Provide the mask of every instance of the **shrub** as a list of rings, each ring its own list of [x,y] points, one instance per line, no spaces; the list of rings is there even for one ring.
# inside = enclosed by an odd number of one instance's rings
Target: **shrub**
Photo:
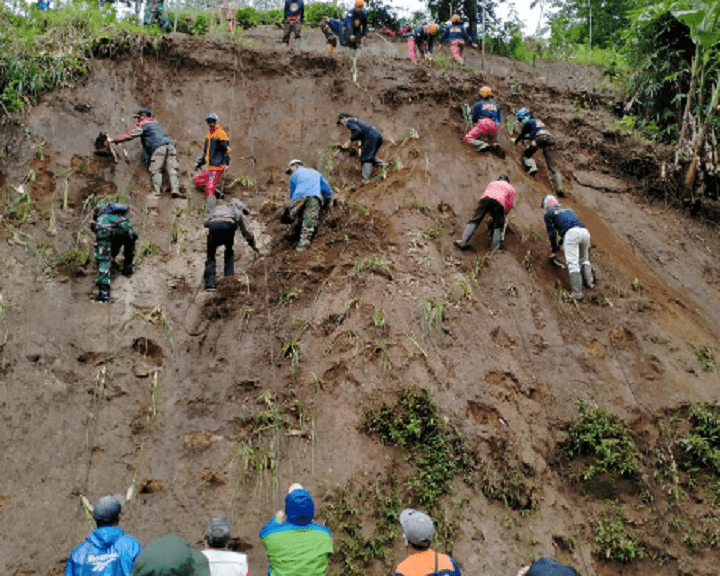
[[[307,5],[306,3],[305,12],[305,23],[313,27],[318,25],[323,16],[328,16],[331,18],[342,19],[344,15],[344,12],[342,8],[331,3],[320,2]]]
[[[566,454],[571,458],[586,456],[589,461],[582,475],[583,480],[589,480],[599,473],[608,473],[633,478],[637,476],[639,471],[639,461],[637,448],[631,434],[616,417],[610,413],[608,409],[590,405],[587,401],[579,401],[578,406],[578,420],[569,427],[570,438],[565,449]]]

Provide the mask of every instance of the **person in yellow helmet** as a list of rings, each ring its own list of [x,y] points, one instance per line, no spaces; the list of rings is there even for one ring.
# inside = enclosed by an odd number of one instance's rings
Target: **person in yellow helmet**
[[[417,58],[416,49],[419,50],[421,59],[425,59],[427,51],[427,59],[432,60],[433,51],[435,39],[437,32],[437,26],[434,22],[428,24],[422,25],[412,30],[408,38],[408,47],[410,60],[413,64],[417,63]]]
[[[453,14],[451,21],[451,25],[445,28],[441,36],[439,41],[441,45],[448,40],[450,44],[450,49],[454,59],[458,64],[463,65],[464,61],[462,56],[466,43],[477,49],[477,45],[467,33],[462,25],[459,14]]]
[[[499,148],[498,137],[502,119],[500,107],[492,98],[493,94],[491,88],[487,86],[483,86],[479,92],[481,99],[472,107],[471,116],[472,121],[475,125],[464,137],[465,142],[475,147],[479,153],[492,148],[498,156],[504,157],[504,152]]]
[[[346,46],[352,49],[359,49],[361,45],[361,39],[367,36],[368,26],[368,20],[366,12],[364,10],[364,0],[355,0],[354,8],[346,13],[343,26],[343,33]]]

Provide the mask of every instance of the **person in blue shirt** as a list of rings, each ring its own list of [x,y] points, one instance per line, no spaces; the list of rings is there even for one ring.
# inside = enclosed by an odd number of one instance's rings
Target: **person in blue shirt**
[[[463,65],[464,60],[462,55],[466,44],[472,45],[470,46],[477,48],[477,44],[473,42],[473,40],[467,33],[461,23],[461,19],[459,14],[453,14],[450,26],[445,28],[439,40],[441,45],[449,40],[450,49],[454,59],[458,64]]]
[[[93,517],[98,528],[90,533],[86,540],[74,549],[67,561],[64,576],[84,576],[91,574],[98,576],[130,576],[136,559],[141,551],[141,545],[133,538],[126,535],[123,530],[118,527],[122,506],[118,498],[114,496],[106,496],[99,499],[93,508]]]
[[[591,265],[589,260],[590,234],[571,208],[560,205],[555,197],[547,194],[543,199],[541,206],[545,213],[544,220],[552,251],[551,260],[555,261],[557,251],[562,245],[569,275],[572,298],[583,299],[583,284],[590,289],[594,289],[594,282]]]
[[[432,60],[433,49],[437,31],[437,26],[434,22],[414,28],[408,37],[408,48],[410,60],[413,64],[417,63],[416,47],[419,50],[421,59],[425,59],[427,50],[427,59]]]
[[[578,572],[572,567],[568,565],[561,564],[547,557],[541,557],[531,565],[523,568],[518,572],[517,576],[579,576]]]
[[[343,25],[343,33],[346,46],[352,49],[360,49],[362,38],[367,36],[368,24],[367,13],[363,10],[364,4],[364,0],[355,0],[354,9],[347,11]]]
[[[333,52],[337,45],[338,39],[341,46],[345,45],[343,33],[343,23],[339,20],[331,18],[328,16],[323,16],[319,24],[319,28],[323,33],[326,39],[327,44],[326,47],[326,51],[330,54]]]
[[[533,176],[538,170],[536,164],[532,157],[538,149],[541,149],[549,170],[553,175],[555,180],[557,196],[564,197],[562,177],[554,162],[554,153],[555,141],[547,127],[541,121],[534,117],[528,108],[521,108],[517,113],[517,119],[522,123],[522,128],[515,141],[515,146],[522,140],[526,140],[530,141],[530,145],[525,148],[521,158],[521,162],[529,173]]]
[[[360,160],[361,166],[362,176],[365,181],[369,180],[371,176],[373,166],[385,166],[384,162],[376,156],[379,149],[383,143],[383,138],[380,132],[371,125],[352,117],[348,113],[342,112],[338,114],[337,124],[341,124],[346,128],[351,131],[350,137],[342,147],[344,150],[349,150],[354,141],[360,142],[361,146]]]
[[[321,204],[325,207],[329,207],[333,194],[332,188],[321,174],[315,170],[304,166],[301,160],[294,159],[289,162],[286,173],[291,175],[289,191],[291,204],[284,212],[280,222],[291,225],[293,231],[300,227],[300,239],[296,249],[299,253],[309,248],[318,226]]]
[[[285,0],[284,9],[284,33],[282,42],[289,46],[290,33],[292,32],[296,41],[301,39],[301,27],[304,20],[304,4],[303,0]]]
[[[492,89],[487,86],[483,86],[479,92],[481,98],[473,107],[471,111],[471,120],[475,125],[464,137],[465,142],[475,147],[479,153],[492,147],[499,153],[498,136],[502,119],[501,111],[499,106],[492,98]],[[485,137],[491,140],[491,144],[485,141]],[[500,156],[504,156],[503,152]]]

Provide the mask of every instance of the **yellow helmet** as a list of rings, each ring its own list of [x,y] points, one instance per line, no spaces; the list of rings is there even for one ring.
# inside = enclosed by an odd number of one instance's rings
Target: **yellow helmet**
[[[437,31],[437,25],[433,22],[434,23],[430,23],[427,27],[427,32],[431,35],[435,35]]]
[[[459,14],[453,14],[451,20],[452,23],[459,23],[461,20],[461,18]]]
[[[480,96],[483,98],[488,98],[492,96],[492,90],[491,88],[487,86],[483,86],[479,91]]]
[[[326,46],[326,50],[328,54],[332,54],[334,51],[334,46],[331,44],[327,44]]]
[[[364,4],[364,0],[355,0],[355,7],[358,8],[363,8]]]

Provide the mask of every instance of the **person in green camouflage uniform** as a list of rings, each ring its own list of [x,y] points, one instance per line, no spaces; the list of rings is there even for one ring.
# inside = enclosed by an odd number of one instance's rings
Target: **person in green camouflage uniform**
[[[147,0],[144,17],[144,24],[147,25],[157,24],[162,29],[166,32],[170,32],[170,25],[164,7],[164,0]]]
[[[333,197],[333,192],[327,181],[318,171],[304,166],[302,160],[294,159],[288,165],[286,173],[290,175],[290,206],[286,208],[281,218],[282,223],[291,225],[293,231],[300,227],[300,240],[296,248],[297,252],[303,252],[310,247],[313,237],[317,231],[321,206],[329,208]]]
[[[98,301],[105,302],[110,301],[110,278],[112,261],[119,253],[122,247],[124,250],[123,275],[130,276],[134,273],[133,263],[136,240],[139,234],[131,227],[127,206],[118,203],[101,204],[96,208],[93,221],[90,226],[96,237],[94,256],[97,264],[97,271]]]

